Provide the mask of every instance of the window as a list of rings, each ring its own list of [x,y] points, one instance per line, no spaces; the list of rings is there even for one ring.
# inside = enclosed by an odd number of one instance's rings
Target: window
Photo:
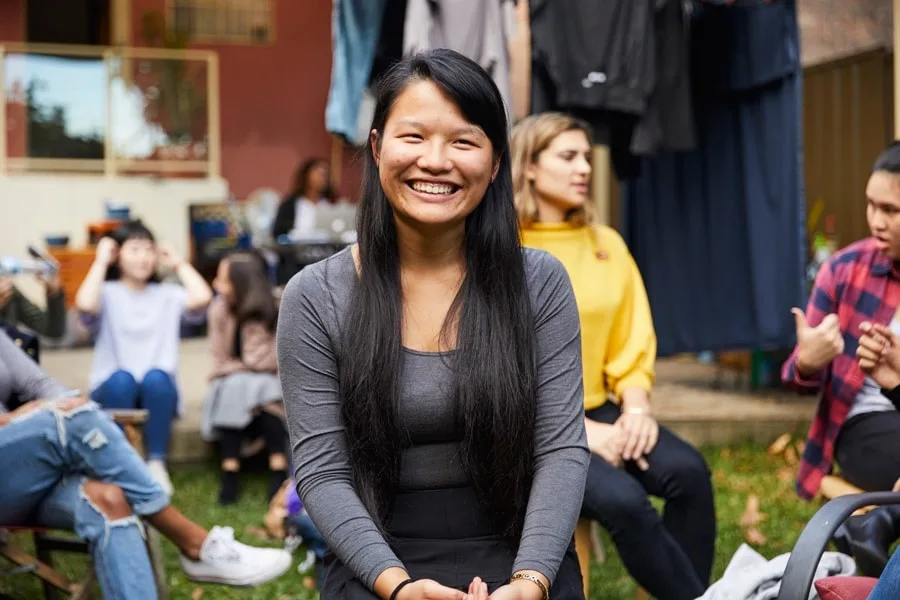
[[[186,33],[191,40],[202,42],[217,42],[255,44],[270,44],[274,38],[274,13],[271,0],[169,0],[169,27],[176,31]]]

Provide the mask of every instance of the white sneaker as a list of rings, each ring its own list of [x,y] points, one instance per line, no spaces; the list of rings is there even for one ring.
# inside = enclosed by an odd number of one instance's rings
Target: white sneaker
[[[234,586],[256,586],[267,582],[280,576],[291,566],[292,558],[286,550],[275,548],[257,548],[240,543],[234,539],[234,532],[232,528],[215,526],[209,533],[201,548],[199,561],[194,561],[180,555],[181,564],[186,576],[193,581],[218,583]]]
[[[164,462],[160,460],[150,460],[147,464],[152,477],[162,488],[166,495],[172,497],[174,490],[168,471]]]

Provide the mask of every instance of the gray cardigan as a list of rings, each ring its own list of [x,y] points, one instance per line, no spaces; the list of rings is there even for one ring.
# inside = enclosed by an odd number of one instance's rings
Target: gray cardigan
[[[287,286],[282,299],[277,336],[278,362],[293,447],[298,490],[301,500],[331,549],[369,588],[383,569],[402,565],[370,517],[354,488],[341,413],[334,341],[340,338],[341,324],[357,275],[350,250],[346,250],[302,270]],[[581,346],[579,319],[569,277],[559,261],[541,250],[523,250],[533,312],[537,357],[538,402],[535,426],[534,477],[514,570],[534,569],[552,580],[570,543],[582,502],[589,459],[584,424]],[[408,490],[444,488],[466,485],[468,480],[457,459],[457,443],[429,443],[454,440],[454,401],[451,371],[444,355],[403,350],[401,417],[416,443],[403,453],[399,487]],[[450,432],[439,440],[432,440],[436,432]]]
[[[33,400],[59,397],[67,392],[67,388],[49,376],[3,332],[0,330],[0,413],[8,412],[7,404],[13,395],[17,396],[20,401],[27,402]]]

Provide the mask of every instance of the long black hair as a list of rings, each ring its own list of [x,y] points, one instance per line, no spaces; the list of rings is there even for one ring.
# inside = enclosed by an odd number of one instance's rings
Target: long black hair
[[[133,219],[122,223],[119,227],[105,237],[109,237],[115,241],[119,249],[129,240],[146,240],[154,244],[156,243],[154,235],[143,223],[140,219]],[[121,271],[117,259],[114,263],[108,267],[105,279],[111,281],[116,281],[121,279]],[[154,271],[147,283],[159,283],[161,279],[158,273]]]
[[[234,301],[228,308],[236,318],[238,327],[250,321],[262,322],[271,332],[275,331],[278,312],[278,303],[274,295],[271,281],[268,274],[268,265],[264,257],[259,252],[248,250],[239,250],[228,254],[224,260],[228,260],[228,275],[233,291]]]
[[[476,209],[466,218],[464,247],[466,275],[444,323],[444,332],[457,325],[457,350],[451,359],[454,366],[458,426],[462,437],[460,459],[482,505],[490,511],[503,534],[516,537],[521,531],[532,479],[533,437],[537,393],[533,323],[512,190],[506,113],[500,92],[488,75],[477,63],[451,50],[439,49],[408,58],[395,65],[380,79],[372,128],[381,134],[397,97],[411,82],[430,81],[455,103],[466,119],[482,129],[491,142],[500,169]],[[348,308],[339,358],[343,416],[357,491],[372,516],[382,525],[388,517],[399,476],[401,452],[411,443],[398,418],[401,354],[401,289],[397,234],[392,209],[383,191],[371,144],[365,148],[365,173],[358,219],[360,277]]]

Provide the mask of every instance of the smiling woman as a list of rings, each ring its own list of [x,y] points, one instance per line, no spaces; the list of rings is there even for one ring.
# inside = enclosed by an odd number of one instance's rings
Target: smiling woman
[[[521,249],[512,192],[505,107],[495,84],[476,63],[450,50],[437,50],[401,61],[382,78],[367,153],[357,246],[301,271],[285,288],[278,331],[278,358],[293,444],[299,495],[335,556],[326,556],[322,597],[395,600],[485,598],[526,600],[584,598],[572,536],[583,491],[588,459],[583,420],[579,325],[571,286],[560,263],[545,252]]]

